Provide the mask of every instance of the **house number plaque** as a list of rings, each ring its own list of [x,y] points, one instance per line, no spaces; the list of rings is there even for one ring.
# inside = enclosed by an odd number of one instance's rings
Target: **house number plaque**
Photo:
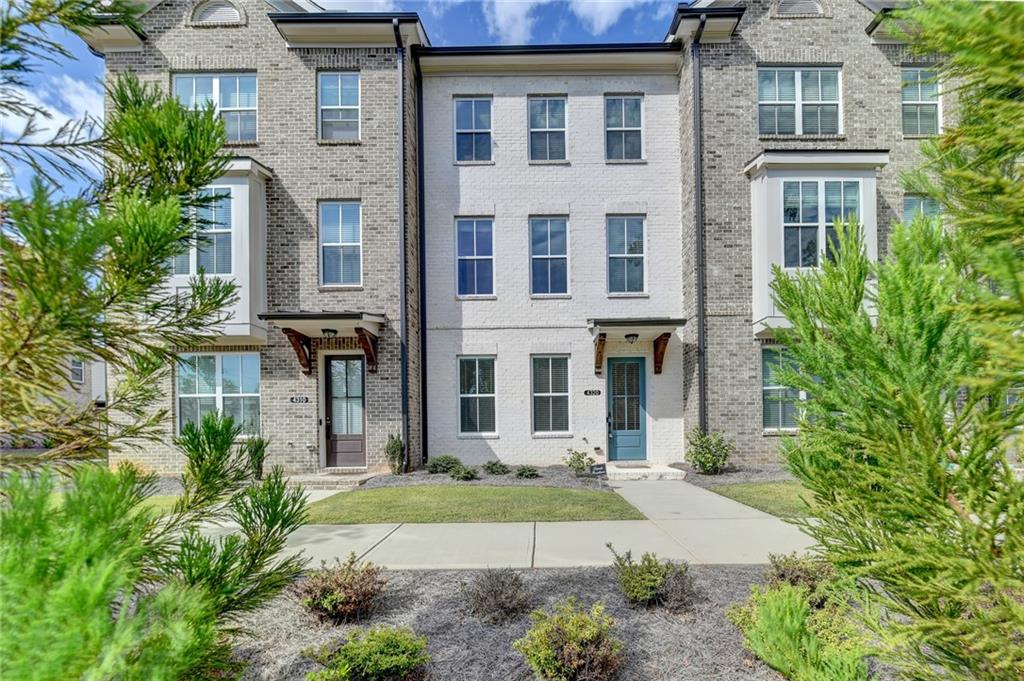
[[[601,395],[601,390],[599,389],[588,389],[584,391],[584,395],[589,396],[597,396]]]
[[[302,403],[302,404],[311,402],[309,396],[292,396],[289,398],[289,402],[294,404],[298,404]]]

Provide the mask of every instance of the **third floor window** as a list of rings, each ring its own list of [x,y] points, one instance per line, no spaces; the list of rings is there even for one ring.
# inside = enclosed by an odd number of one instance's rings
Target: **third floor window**
[[[225,125],[226,141],[231,142],[251,142],[257,140],[257,79],[255,74],[178,74],[174,76],[174,94],[184,106],[191,108],[200,108],[212,101]]]
[[[562,97],[530,97],[528,102],[529,112],[529,154],[532,161],[566,160],[566,99]]]
[[[902,87],[901,91],[903,132],[907,135],[934,135],[938,133],[939,121],[939,94],[936,73],[932,70],[916,68],[903,68],[902,73]]]
[[[478,218],[474,219],[457,219],[456,224],[457,258],[457,295],[462,296],[490,296],[494,294],[492,220],[488,218]]]
[[[320,203],[321,285],[326,286],[358,286],[362,284],[361,258],[362,245],[361,240],[361,206],[359,202],[331,202]]]
[[[318,77],[319,120],[320,138],[324,140],[359,140],[360,128],[360,77],[358,73],[350,72],[321,72]]]
[[[840,103],[840,70],[836,68],[758,68],[758,128],[761,135],[833,135],[842,133]]]
[[[639,96],[605,96],[606,159],[611,161],[620,160],[640,160],[642,156],[642,121],[643,117],[642,106],[643,98]]]
[[[455,103],[455,134],[456,162],[472,162],[491,161],[492,157],[491,120],[491,98],[456,98]]]

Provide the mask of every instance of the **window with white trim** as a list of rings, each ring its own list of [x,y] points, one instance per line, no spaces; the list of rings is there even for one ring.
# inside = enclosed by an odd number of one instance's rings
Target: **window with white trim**
[[[495,405],[495,357],[462,357],[458,358],[459,384],[460,434],[491,434],[496,432]]]
[[[545,295],[562,295],[568,292],[567,218],[541,218],[530,218],[531,250],[531,294],[540,296]]]
[[[605,95],[606,160],[638,160],[642,158],[643,96],[611,96]]]
[[[781,384],[778,373],[783,366],[793,367],[793,360],[783,346],[764,346],[761,351],[762,357],[762,380],[763,426],[764,430],[791,430],[797,428],[798,405],[803,397],[801,391],[795,390]]]
[[[85,370],[84,363],[81,359],[73,358],[69,358],[69,377],[71,382],[79,384],[84,383],[85,379]]]
[[[901,72],[902,78],[901,98],[902,102],[902,126],[904,135],[938,135],[939,121],[939,89],[935,71],[930,69],[916,68],[903,68]]]
[[[645,218],[641,216],[608,216],[607,222],[608,264],[608,293],[642,293],[645,289]]]
[[[178,359],[177,384],[179,433],[187,423],[200,423],[205,414],[218,412],[233,418],[236,424],[241,425],[245,433],[258,433],[260,428],[260,359],[258,353],[199,353],[180,355]]]
[[[903,219],[906,224],[911,221],[920,214],[930,218],[940,215],[940,207],[938,202],[935,198],[921,195],[905,194],[903,201]]]
[[[490,98],[456,98],[454,102],[455,112],[455,139],[456,161],[466,162],[492,161],[491,113],[492,102]]]
[[[201,108],[212,102],[225,125],[226,141],[231,142],[248,142],[257,140],[257,78],[255,73],[242,73],[238,74],[177,74],[173,76],[175,97],[187,108]]]
[[[491,296],[494,292],[493,241],[493,222],[491,218],[461,218],[456,220],[457,264],[457,295],[462,296]]]
[[[528,97],[529,135],[529,159],[534,161],[566,160],[566,97]]]
[[[321,286],[358,286],[362,284],[361,258],[361,206],[359,202],[347,202],[332,201],[319,203],[321,262]]]
[[[569,405],[569,355],[555,355],[553,356],[532,356],[532,395],[533,433],[566,433],[570,431]]]
[[[318,76],[319,124],[320,140],[358,140],[360,136],[360,74],[355,72],[321,72]]]
[[[197,243],[187,251],[176,256],[172,263],[172,275],[190,275],[197,274],[201,271],[208,275],[227,275],[233,272],[232,243],[232,205],[230,188],[220,187],[210,187],[198,191],[197,195],[202,200],[190,211],[196,223]]]
[[[758,105],[759,135],[781,134],[796,135],[829,135],[842,133],[840,100],[841,84],[840,68],[780,68],[764,67],[758,69]]]
[[[838,239],[834,225],[835,219],[850,221],[860,214],[860,182],[856,180],[815,180],[783,181],[783,264],[785,268],[818,267],[821,251],[826,251],[827,257],[832,257]]]

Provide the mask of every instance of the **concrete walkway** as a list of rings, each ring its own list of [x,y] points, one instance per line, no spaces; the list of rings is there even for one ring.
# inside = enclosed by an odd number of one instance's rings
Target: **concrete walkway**
[[[772,516],[682,481],[624,481],[612,483],[615,490],[646,515],[648,520],[620,521],[326,525],[307,525],[290,536],[287,549],[304,552],[311,560],[311,567],[355,552],[358,556],[393,569],[456,569],[510,566],[518,568],[608,565],[612,557],[605,544],[611,541],[619,553],[632,549],[635,556],[647,550],[663,558],[709,564],[767,563],[767,554],[806,550],[811,541],[796,528]]]

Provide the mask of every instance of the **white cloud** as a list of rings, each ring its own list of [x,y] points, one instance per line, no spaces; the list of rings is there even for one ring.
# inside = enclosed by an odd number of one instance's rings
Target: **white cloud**
[[[31,88],[19,88],[19,93],[29,104],[47,111],[52,115],[48,119],[38,115],[35,124],[39,131],[35,138],[44,139],[53,135],[64,125],[71,121],[83,119],[87,116],[98,121],[103,121],[104,105],[104,95],[99,85],[74,78],[66,74],[46,76]],[[0,134],[7,139],[20,135],[25,126],[25,118],[6,114],[0,118]]]
[[[651,4],[653,0],[569,0],[569,9],[576,16],[587,31],[593,35],[598,36],[608,31],[620,18],[624,12],[643,5]],[[676,3],[654,0],[660,5],[657,9],[657,16],[661,16],[661,12],[676,8]]]
[[[531,42],[533,27],[536,18],[532,16],[534,8],[545,3],[550,0],[484,0],[482,8],[489,33],[504,44],[523,44]]]
[[[330,11],[371,12],[386,12],[395,11],[397,5],[394,0],[317,0],[317,4]]]

